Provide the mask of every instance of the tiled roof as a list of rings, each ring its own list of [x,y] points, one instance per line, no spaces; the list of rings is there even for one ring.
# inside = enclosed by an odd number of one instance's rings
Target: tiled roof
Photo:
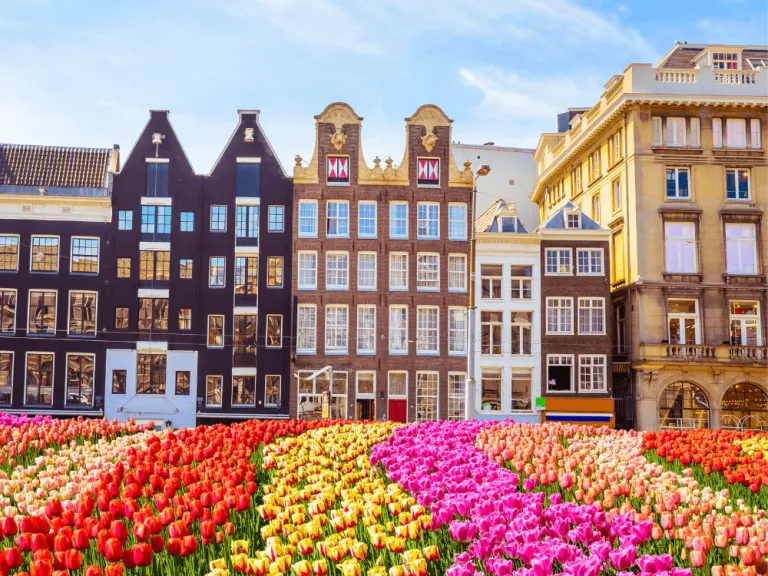
[[[78,148],[28,145],[0,144],[0,185],[79,188],[106,188],[111,149]]]
[[[695,66],[693,61],[707,46],[682,44],[677,46],[669,55],[661,68],[682,69],[693,69]],[[768,49],[743,49],[742,56],[741,70],[751,70],[752,66],[748,60],[764,60],[768,61]]]

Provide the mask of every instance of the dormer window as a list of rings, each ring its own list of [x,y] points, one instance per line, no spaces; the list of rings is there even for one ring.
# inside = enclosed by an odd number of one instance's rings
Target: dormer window
[[[581,216],[580,212],[574,211],[569,211],[565,213],[566,219],[566,228],[571,229],[577,229],[581,227]]]
[[[418,158],[418,167],[417,184],[420,186],[439,186],[440,160],[436,158]]]
[[[712,66],[714,69],[729,70],[736,70],[740,69],[739,62],[739,54],[737,53],[714,52],[712,55]]]
[[[327,158],[327,181],[329,184],[340,185],[350,184],[350,160],[349,156],[328,155]]]
[[[500,217],[500,231],[504,233],[512,233],[517,232],[517,217],[511,216]]]

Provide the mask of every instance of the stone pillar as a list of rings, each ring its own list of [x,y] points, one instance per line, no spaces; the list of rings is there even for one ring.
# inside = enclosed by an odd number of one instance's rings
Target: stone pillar
[[[717,431],[721,426],[721,411],[719,405],[715,408],[710,407],[710,428]]]
[[[656,431],[658,428],[658,410],[654,378],[659,374],[655,371],[645,370],[639,370],[635,372],[636,376],[636,408],[637,428],[641,431]]]

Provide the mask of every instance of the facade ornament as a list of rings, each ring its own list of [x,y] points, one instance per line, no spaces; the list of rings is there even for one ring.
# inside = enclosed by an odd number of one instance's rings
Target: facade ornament
[[[299,155],[297,154],[295,157],[295,166],[300,167],[303,160],[303,158]]]
[[[382,180],[384,176],[384,172],[380,165],[382,160],[377,156],[373,159],[374,165],[373,169],[371,171],[371,176]]]
[[[431,152],[433,149],[437,141],[437,137],[434,133],[430,131],[422,138],[422,143],[427,152]]]
[[[342,148],[346,141],[346,135],[338,129],[335,133],[330,136],[331,142],[337,151]]]

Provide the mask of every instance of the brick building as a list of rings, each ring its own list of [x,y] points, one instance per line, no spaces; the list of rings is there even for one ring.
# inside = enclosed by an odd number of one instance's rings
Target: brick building
[[[333,103],[316,118],[316,139],[313,157],[306,166],[299,156],[294,168],[293,265],[292,293],[294,298],[293,354],[294,384],[291,388],[290,415],[301,417],[319,416],[324,393],[329,392],[330,415],[353,418],[384,418],[401,421],[431,420],[448,417],[448,391],[452,380],[463,382],[466,377],[469,232],[473,179],[468,161],[461,170],[456,167],[451,148],[451,121],[437,106],[423,105],[406,122],[405,154],[399,166],[375,157],[371,168],[364,159],[361,143],[362,119],[345,103]],[[307,377],[327,366],[333,370],[313,380]]]

